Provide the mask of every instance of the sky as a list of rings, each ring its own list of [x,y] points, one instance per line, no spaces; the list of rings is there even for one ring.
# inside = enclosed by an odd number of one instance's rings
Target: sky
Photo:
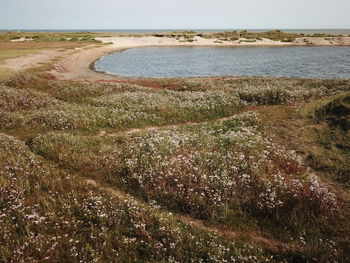
[[[255,29],[328,29],[338,28],[350,29],[350,0],[0,0],[0,29],[128,29]]]

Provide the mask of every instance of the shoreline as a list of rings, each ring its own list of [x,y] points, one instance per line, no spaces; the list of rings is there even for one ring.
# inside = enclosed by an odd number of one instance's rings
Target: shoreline
[[[119,80],[127,78],[98,71],[94,69],[94,63],[103,57],[115,52],[126,50],[131,48],[154,47],[292,47],[299,46],[304,47],[327,46],[350,46],[350,37],[337,37],[325,39],[321,37],[308,37],[298,38],[292,42],[287,42],[275,41],[268,39],[263,39],[252,42],[242,39],[235,42],[224,41],[218,42],[218,39],[208,39],[200,37],[196,37],[193,42],[182,42],[175,38],[147,36],[148,37],[97,37],[96,39],[105,45],[88,45],[84,47],[76,49],[72,51],[62,52],[58,57],[56,53],[51,51],[52,55],[43,56],[42,53],[47,54],[48,51],[43,51],[38,54],[29,55],[13,59],[8,60],[6,64],[18,71],[19,67],[15,64],[30,64],[33,68],[43,63],[55,60],[52,64],[52,69],[45,72],[55,79],[60,80],[95,81],[108,81]],[[42,57],[42,60],[37,58]]]
[[[324,46],[350,46],[350,37],[342,38],[343,43],[340,45],[333,40],[327,41],[322,38],[312,38],[314,42],[306,42],[309,43],[314,43],[311,45],[306,43],[304,39],[309,39],[305,38],[298,39],[294,42],[285,42],[275,41],[268,39],[257,40],[256,42],[240,42],[242,43],[227,42],[217,43],[217,39],[207,39],[200,37],[196,37],[194,42],[181,42],[173,38],[143,37],[107,37],[105,38],[95,38],[103,43],[112,43],[109,45],[101,48],[97,48],[93,54],[86,52],[80,55],[84,56],[84,59],[88,58],[87,64],[86,64],[84,69],[80,61],[73,62],[74,68],[68,65],[68,61],[58,62],[62,67],[63,63],[71,73],[65,74],[60,74],[54,71],[49,72],[52,74],[58,79],[69,80],[86,80],[90,81],[103,80],[118,80],[128,78],[98,71],[94,69],[94,63],[103,57],[115,52],[126,50],[131,48],[154,47],[234,47],[282,47],[303,46],[307,47]],[[330,41],[334,41],[331,45]],[[77,70],[78,67],[81,70]]]

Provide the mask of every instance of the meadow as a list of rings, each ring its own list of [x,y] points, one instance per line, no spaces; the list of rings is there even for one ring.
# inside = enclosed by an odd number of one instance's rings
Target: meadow
[[[252,77],[243,78],[139,79],[103,83],[48,80],[34,74],[21,73],[7,78],[0,83],[0,262],[347,262],[349,258],[349,166],[349,80],[318,80]]]

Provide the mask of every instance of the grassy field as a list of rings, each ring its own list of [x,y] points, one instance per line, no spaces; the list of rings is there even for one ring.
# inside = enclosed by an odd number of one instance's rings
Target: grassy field
[[[86,83],[51,81],[24,74],[14,76],[2,82],[0,89],[0,130],[1,177],[0,184],[1,260],[5,262],[79,262],[229,262],[347,262],[349,255],[349,224],[347,220],[349,213],[348,163],[349,151],[348,111],[338,110],[337,104],[347,107],[350,82],[345,80],[307,80],[260,78],[230,78],[151,80],[132,80],[121,83]]]
[[[119,82],[81,82],[48,80],[41,77],[42,70],[31,69],[26,72],[9,76],[10,72],[3,73],[0,87],[0,262],[255,262],[315,263],[350,262],[350,191],[349,187],[350,139],[350,80],[318,80],[254,77],[236,78],[228,77],[181,79],[125,79]],[[0,43],[0,61],[45,49],[69,49],[94,44],[89,33],[60,35],[44,33],[35,39],[35,33],[7,33],[7,39]],[[13,43],[8,41],[20,37],[34,38],[33,41]],[[181,32],[190,36],[195,32]],[[193,37],[176,36],[189,40]]]

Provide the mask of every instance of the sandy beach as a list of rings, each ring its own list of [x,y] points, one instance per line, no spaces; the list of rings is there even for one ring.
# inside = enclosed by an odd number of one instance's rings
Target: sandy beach
[[[52,69],[48,72],[53,78],[63,80],[85,80],[89,81],[104,80],[114,80],[118,79],[117,77],[97,72],[92,69],[92,65],[97,59],[110,53],[130,48],[152,46],[221,46],[226,47],[233,46],[237,47],[244,46],[350,46],[350,37],[332,37],[328,38],[318,37],[308,37],[298,38],[292,42],[284,42],[267,39],[256,40],[255,42],[246,42],[246,39],[240,39],[234,42],[228,41],[220,41],[216,39],[209,39],[196,36],[193,42],[183,42],[174,38],[146,36],[148,37],[105,37],[95,38],[106,45],[89,45],[82,48],[77,48],[73,50],[57,50],[43,51],[38,53],[7,60],[2,66],[15,72],[37,67],[44,63],[48,63],[52,64]]]

